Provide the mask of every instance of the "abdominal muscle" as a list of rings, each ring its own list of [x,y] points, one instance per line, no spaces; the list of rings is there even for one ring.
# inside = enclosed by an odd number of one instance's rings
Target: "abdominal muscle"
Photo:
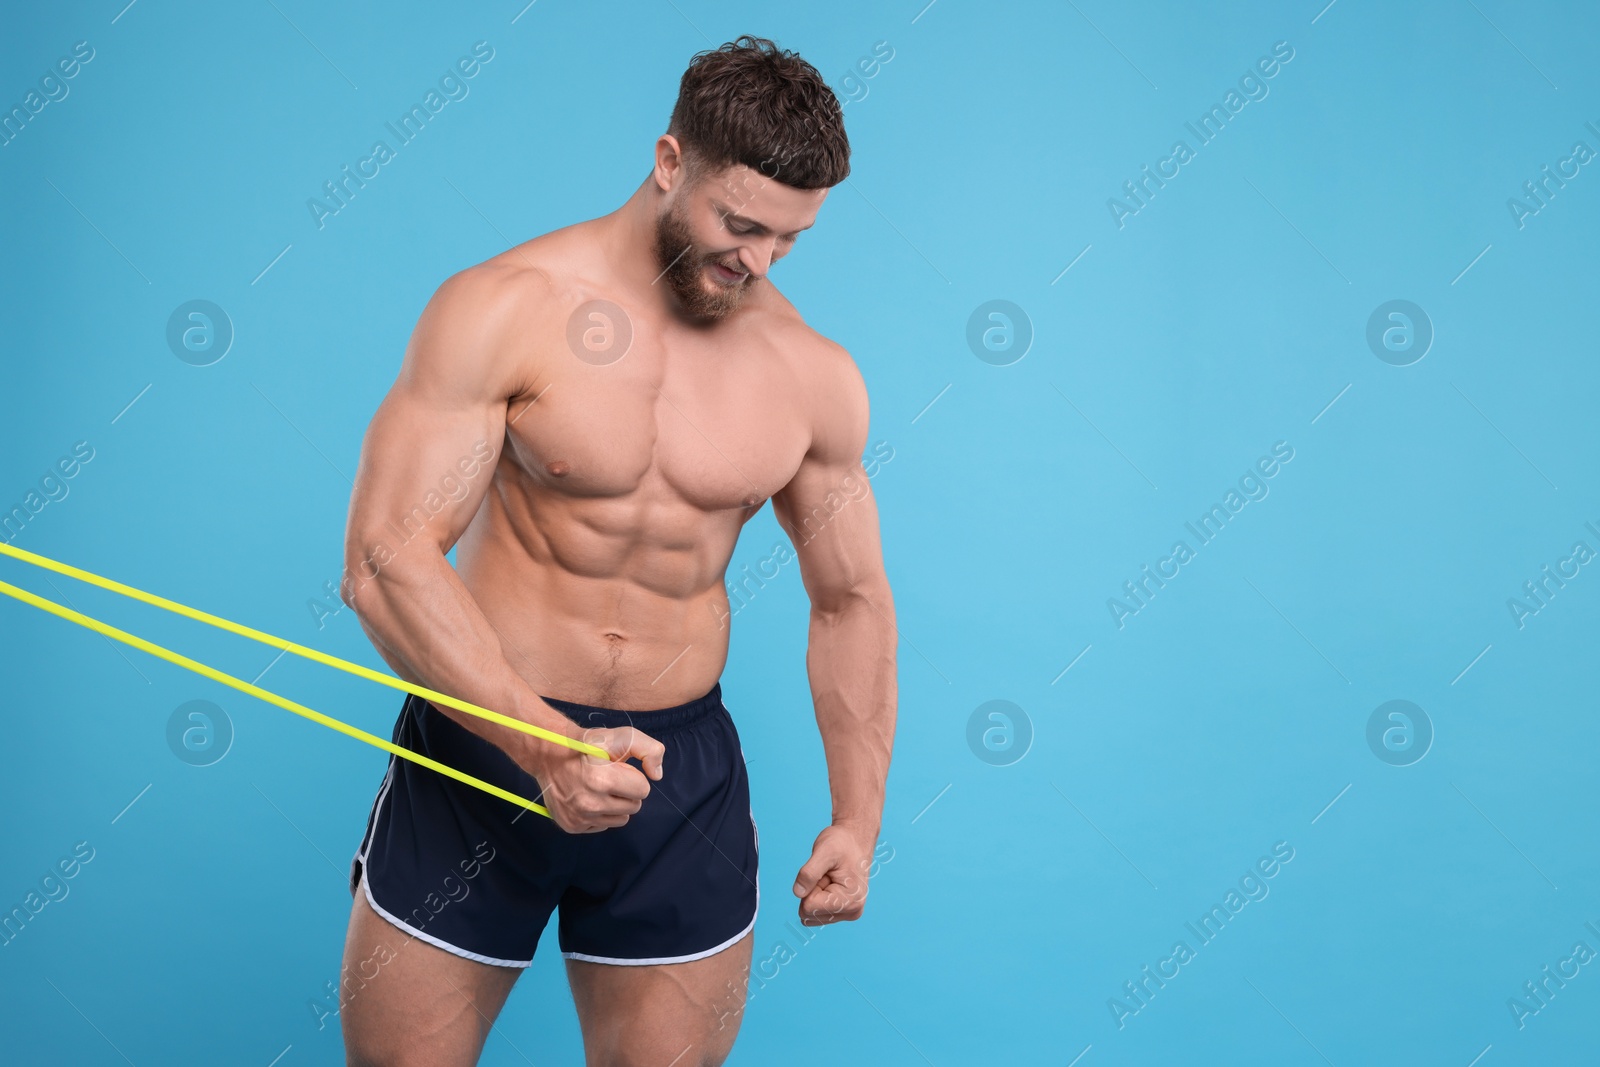
[[[659,479],[619,498],[575,497],[532,484],[505,455],[482,506],[458,543],[456,568],[466,588],[497,633],[507,661],[537,694],[615,710],[648,711],[675,706],[705,695],[719,679],[727,659],[730,615],[723,576],[744,518],[736,512],[707,513],[686,502]]]

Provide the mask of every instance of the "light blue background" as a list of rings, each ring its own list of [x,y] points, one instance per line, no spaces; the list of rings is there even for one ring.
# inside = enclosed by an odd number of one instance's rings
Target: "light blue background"
[[[834,85],[882,39],[895,53],[845,108],[854,172],[774,278],[816,329],[852,350],[872,393],[872,439],[894,449],[874,480],[900,625],[900,723],[881,840],[891,847],[863,921],[796,938],[789,883],[830,811],[803,663],[807,603],[792,567],[739,614],[725,687],[750,763],[764,858],[757,966],[785,939],[795,955],[755,990],[732,1063],[1533,1065],[1574,1062],[1600,1040],[1600,963],[1590,963],[1519,1030],[1506,1001],[1581,941],[1600,951],[1596,699],[1600,566],[1590,564],[1520,629],[1505,602],[1580,540],[1600,551],[1595,294],[1600,165],[1590,164],[1519,230],[1505,202],[1600,124],[1600,14],[1579,2],[1116,4],[742,4],[701,2],[482,4],[206,4],[115,0],[9,12],[0,45],[0,101],[9,109],[79,39],[96,56],[0,155],[6,320],[0,506],[9,509],[79,439],[96,455],[14,542],[334,653],[381,666],[348,610],[318,626],[308,604],[340,570],[342,528],[361,437],[425,300],[447,276],[530,236],[611,210],[643,179],[689,55],[748,31],[802,52]],[[87,839],[96,856],[0,955],[0,1001],[13,1062],[341,1064],[336,1018],[319,1032],[310,1003],[336,978],[350,899],[343,879],[386,757],[285,713],[10,601],[0,603],[9,723],[0,906],[15,907],[53,862]],[[486,1046],[485,1064],[579,1063],[578,1030],[550,932]],[[480,39],[496,50],[469,89],[319,231],[304,204]],[[0,575],[251,679],[274,653],[7,560]],[[1280,440],[1295,450],[1269,486],[1120,630],[1105,605]],[[1105,202],[1158,158],[1278,40],[1295,54],[1254,101],[1119,230]],[[1107,1003],[1169,947],[1278,841],[1295,858],[1121,1029]],[[391,693],[286,657],[262,683],[386,737],[399,704]],[[203,697],[225,708],[237,733],[226,759],[203,769],[176,760],[163,734],[174,707]],[[227,358],[201,369],[175,359],[163,336],[174,307],[215,300],[237,329]],[[1425,359],[1396,368],[1366,347],[1367,317],[1392,298],[1423,306],[1437,334]],[[1391,698],[1422,706],[1437,735],[1420,763],[1391,767],[1367,748],[1367,717]],[[967,316],[992,298],[1023,306],[1035,339],[1019,363],[993,367],[966,347]],[[1020,704],[1035,736],[1019,763],[992,767],[967,747],[968,716],[994,698]],[[767,510],[744,534],[730,571],[763,558],[782,535]]]

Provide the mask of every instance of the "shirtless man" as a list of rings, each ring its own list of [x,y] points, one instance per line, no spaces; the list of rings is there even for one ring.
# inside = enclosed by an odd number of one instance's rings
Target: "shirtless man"
[[[394,741],[548,806],[548,820],[406,760],[391,759],[354,862],[340,1016],[350,1065],[472,1065],[553,909],[589,1065],[721,1065],[740,1026],[757,902],[756,832],[738,736],[720,695],[732,616],[724,576],[741,528],[768,499],[792,540],[811,607],[806,664],[830,779],[832,814],[792,886],[806,925],[859,918],[880,822],[896,712],[894,609],[881,558],[876,507],[862,464],[869,405],[862,377],[845,349],[813,332],[767,277],[849,171],[840,104],[808,62],[747,36],[692,59],[648,178],[616,212],[535,238],[447,279],[422,312],[396,382],[374,416],[364,443],[347,529],[345,597],[381,654],[403,678],[608,749],[610,763],[414,696],[404,701]]]

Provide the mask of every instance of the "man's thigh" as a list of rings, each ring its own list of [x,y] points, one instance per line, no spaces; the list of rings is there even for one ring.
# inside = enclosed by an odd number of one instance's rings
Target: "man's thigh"
[[[354,897],[341,974],[340,1017],[349,1067],[473,1067],[493,1023],[522,970],[479,963],[447,952],[402,931],[372,910],[363,892]]]
[[[567,959],[567,971],[582,1030],[588,1067],[714,1067],[723,1063],[731,1049],[742,1019],[753,941],[753,930],[728,948],[703,959],[682,963],[647,965],[614,965]]]

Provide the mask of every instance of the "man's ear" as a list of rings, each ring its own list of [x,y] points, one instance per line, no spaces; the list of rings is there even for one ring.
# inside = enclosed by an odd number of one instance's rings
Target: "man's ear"
[[[688,166],[681,145],[676,137],[670,134],[661,134],[655,146],[655,166],[652,175],[661,192],[667,192],[688,182]]]

